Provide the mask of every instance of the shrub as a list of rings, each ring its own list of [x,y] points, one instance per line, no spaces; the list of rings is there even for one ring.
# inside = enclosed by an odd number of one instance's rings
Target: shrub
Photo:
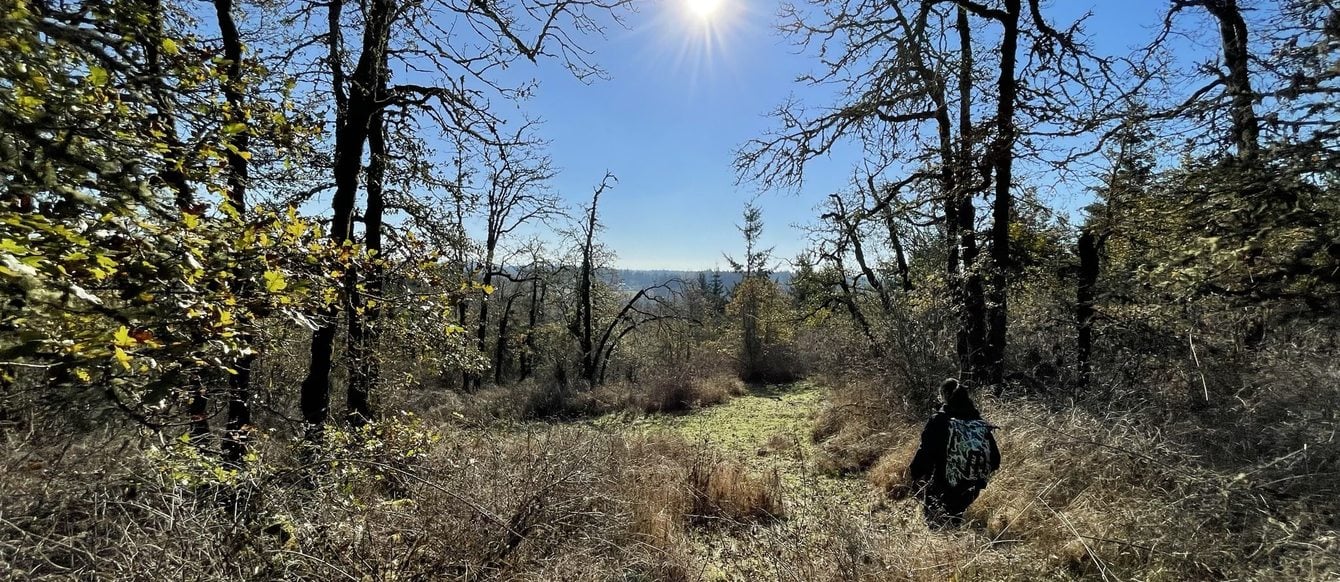
[[[704,377],[696,376],[685,370],[673,368],[630,388],[635,392],[630,399],[633,407],[645,413],[670,413],[687,411],[693,408],[721,404],[727,401],[733,396],[745,393],[745,388],[742,382],[735,379],[719,375]]]

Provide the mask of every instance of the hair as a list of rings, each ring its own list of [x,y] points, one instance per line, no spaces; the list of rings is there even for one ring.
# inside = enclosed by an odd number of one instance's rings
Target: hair
[[[953,378],[947,378],[940,384],[939,391],[940,400],[944,403],[948,403],[955,392],[959,389],[960,385],[957,379]]]
[[[953,378],[948,378],[941,383],[940,388],[941,397],[944,403],[944,410],[955,417],[973,419],[980,418],[980,413],[970,397],[968,389]]]

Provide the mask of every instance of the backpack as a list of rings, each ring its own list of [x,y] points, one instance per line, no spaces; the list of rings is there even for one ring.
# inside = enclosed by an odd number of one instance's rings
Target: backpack
[[[990,432],[993,427],[983,420],[963,420],[952,418],[949,421],[949,433],[947,441],[946,459],[944,473],[947,484],[952,487],[972,481],[986,481],[992,473],[990,462]]]

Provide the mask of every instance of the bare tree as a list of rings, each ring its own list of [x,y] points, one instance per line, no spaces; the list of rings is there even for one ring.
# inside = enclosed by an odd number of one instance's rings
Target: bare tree
[[[838,88],[838,105],[814,112],[793,100],[775,111],[781,127],[741,147],[735,163],[740,176],[766,187],[800,185],[808,162],[831,151],[839,141],[852,140],[881,155],[885,173],[870,180],[898,186],[867,188],[880,194],[870,213],[883,214],[901,189],[935,191],[917,206],[935,204],[948,248],[946,272],[961,315],[958,346],[961,372],[970,384],[1003,384],[1008,323],[1008,280],[1011,269],[1010,229],[1015,160],[1020,157],[1020,136],[1025,136],[1029,154],[1042,159],[1046,140],[1032,138],[1083,135],[1113,121],[1098,104],[1122,100],[1128,93],[1119,90],[1113,62],[1095,56],[1081,40],[1080,21],[1060,30],[1044,20],[1039,1],[908,0],[882,3],[848,0],[783,9],[783,30],[824,56],[820,73],[803,77],[801,82]],[[979,264],[975,196],[991,190],[990,264]],[[990,45],[992,80],[977,60],[978,45]],[[977,37],[992,27],[999,31],[988,40]],[[887,180],[892,172],[902,172],[903,179]],[[1018,62],[1021,52],[1029,57],[1022,69]]]
[[[596,247],[596,233],[600,226],[598,219],[598,207],[600,196],[618,180],[608,172],[593,192],[591,203],[586,210],[579,232],[581,239],[580,251],[581,261],[578,273],[577,290],[577,313],[569,329],[577,336],[580,352],[582,378],[594,384],[598,377],[601,352],[597,347],[594,331],[594,313],[593,292]]]
[[[390,106],[428,120],[449,133],[461,133],[488,144],[506,144],[495,129],[502,124],[485,99],[486,92],[510,98],[523,94],[524,88],[508,88],[491,79],[492,71],[520,59],[537,61],[542,57],[555,57],[582,80],[600,74],[576,39],[575,32],[601,32],[598,16],[623,7],[627,0],[563,0],[557,3],[520,0],[511,4],[448,0],[404,4],[395,0],[374,0],[360,5],[362,18],[354,21],[363,34],[352,71],[345,73],[343,31],[349,28],[343,0],[324,3],[327,26],[321,37],[327,49],[323,64],[335,104],[335,118],[333,218],[329,236],[336,246],[353,241],[353,219],[365,146],[373,132],[373,117]],[[328,412],[330,377],[337,312],[333,307],[322,314],[318,328],[313,334],[310,368],[302,386],[301,405],[305,421],[313,429],[325,423]],[[432,73],[441,84],[430,87],[414,83],[387,83],[389,71],[401,69]],[[350,396],[351,418],[368,415],[366,377]],[[357,317],[357,276],[351,268],[346,275],[346,316]],[[302,10],[310,14],[319,7],[308,3]],[[363,324],[351,322],[351,329]]]
[[[561,214],[560,201],[548,188],[548,182],[554,174],[547,157],[533,152],[529,146],[503,146],[489,149],[485,159],[485,184],[482,200],[484,208],[485,228],[482,259],[480,266],[482,284],[489,289],[499,275],[508,276],[498,262],[500,246],[504,239],[530,223],[548,220]],[[486,295],[480,300],[477,325],[477,345],[480,352],[486,352],[488,347],[489,311],[489,299]],[[524,136],[529,128],[523,127],[517,131],[511,143],[524,144],[528,141]],[[479,378],[475,376],[466,379],[477,385]]]

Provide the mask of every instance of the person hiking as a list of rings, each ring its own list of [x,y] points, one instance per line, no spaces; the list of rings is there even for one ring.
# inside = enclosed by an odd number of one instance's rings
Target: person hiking
[[[910,465],[909,472],[913,485],[924,504],[924,512],[928,525],[937,528],[959,526],[963,521],[963,514],[987,484],[990,477],[1000,466],[1000,453],[991,431],[995,428],[984,420],[963,386],[952,377],[941,384],[940,395],[943,404],[927,423],[922,433],[920,445]]]

